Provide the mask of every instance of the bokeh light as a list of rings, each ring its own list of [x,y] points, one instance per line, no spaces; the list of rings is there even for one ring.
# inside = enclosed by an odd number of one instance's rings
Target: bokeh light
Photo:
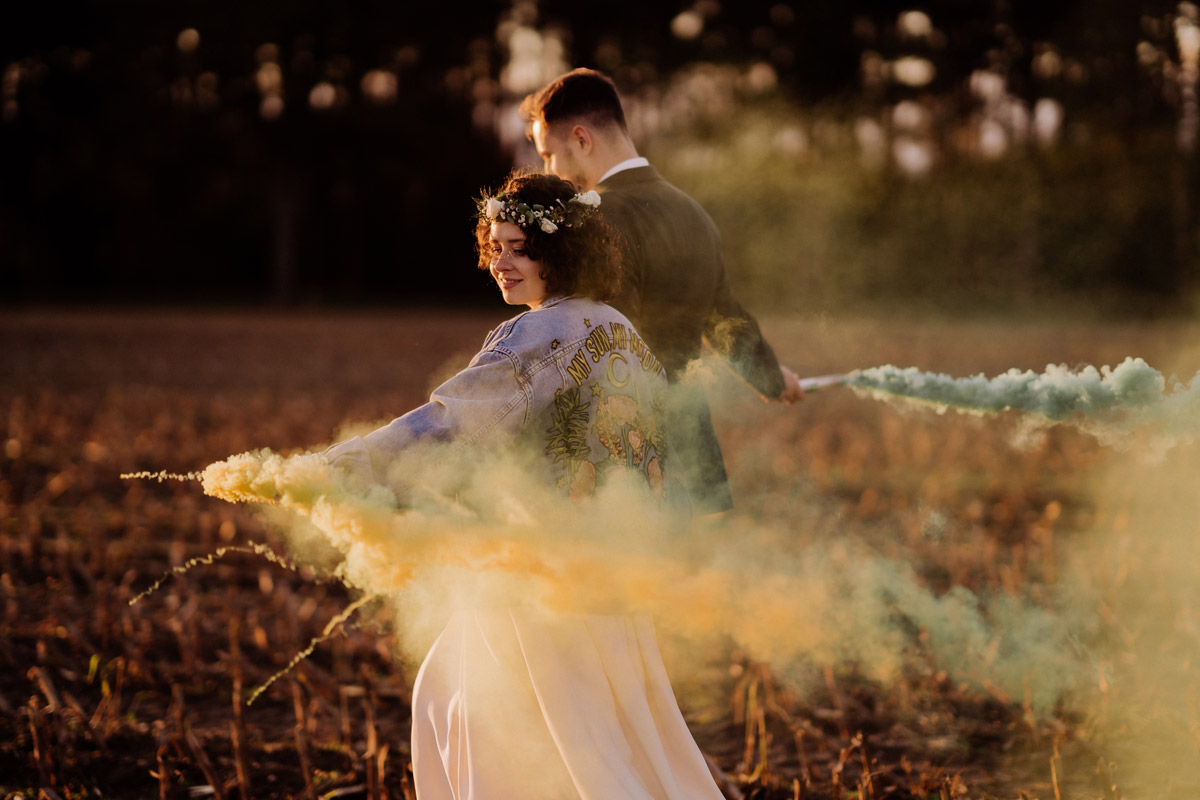
[[[263,97],[259,106],[259,113],[264,119],[272,121],[278,119],[283,115],[285,106],[283,98],[276,94],[272,94]]]
[[[326,81],[321,81],[314,85],[310,91],[308,99],[310,107],[319,111],[324,111],[333,108],[337,99],[337,91],[333,84]]]
[[[219,105],[220,99],[218,91],[219,87],[219,77],[215,72],[207,71],[202,73],[196,78],[194,96],[197,108],[201,110],[210,110],[215,108]]]
[[[778,76],[775,69],[771,65],[764,62],[757,62],[750,67],[745,74],[743,81],[746,88],[753,93],[760,93],[768,91],[778,86]]]
[[[255,81],[261,94],[272,94],[281,92],[283,83],[282,78],[282,71],[277,63],[270,61],[260,65],[255,74]]]
[[[373,104],[381,106],[391,104],[396,100],[398,91],[398,80],[396,74],[388,70],[379,68],[370,70],[363,75],[360,84],[361,89],[365,97]]]
[[[1058,52],[1052,47],[1047,46],[1033,57],[1032,70],[1035,77],[1045,80],[1050,80],[1058,77],[1062,71],[1062,59]],[[1139,47],[1139,58],[1142,56]]]
[[[906,56],[898,59],[891,64],[892,77],[899,83],[912,87],[924,87],[933,81],[936,75],[936,69],[933,63],[925,58],[913,56]]]
[[[559,36],[551,31],[542,32],[532,27],[515,24],[507,38],[509,60],[501,70],[500,81],[506,90],[515,95],[523,95],[539,87],[568,69],[565,57],[565,49]]]
[[[1032,124],[1035,140],[1043,147],[1053,145],[1059,138],[1063,122],[1064,111],[1061,102],[1052,98],[1042,97],[1035,102],[1032,118]]]
[[[176,40],[176,45],[179,51],[185,53],[192,53],[197,49],[201,41],[199,32],[194,28],[187,28],[179,33]]]
[[[670,26],[672,34],[679,39],[688,41],[697,39],[704,30],[704,17],[695,10],[686,10],[675,16],[671,21]]]
[[[935,163],[935,152],[933,143],[927,140],[914,138],[906,136],[900,136],[894,140],[892,149],[895,162],[902,172],[910,176],[923,176],[929,174]]]
[[[5,122],[14,121],[19,115],[18,90],[21,78],[21,67],[16,62],[6,66],[3,76],[2,88],[0,90],[3,106],[2,115]]]
[[[927,130],[931,120],[929,110],[919,102],[912,100],[905,100],[898,103],[893,107],[891,116],[893,128],[903,132],[914,133]]]
[[[925,12],[914,10],[901,13],[897,20],[897,29],[903,38],[920,39],[929,37],[933,32],[933,24],[931,19]]]

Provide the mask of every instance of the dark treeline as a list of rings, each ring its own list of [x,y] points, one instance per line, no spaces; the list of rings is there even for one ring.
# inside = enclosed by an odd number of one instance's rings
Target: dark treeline
[[[189,4],[165,12],[160,3],[111,3],[82,9],[83,19],[65,23],[50,5],[30,32],[33,47],[5,40],[5,61],[24,61],[17,114],[0,128],[5,143],[0,161],[0,234],[4,239],[3,293],[17,299],[242,301],[269,298],[280,302],[375,298],[378,293],[426,293],[469,249],[470,198],[481,180],[504,170],[494,143],[471,128],[469,102],[443,88],[446,71],[468,61],[469,42],[495,28],[495,8],[459,20],[403,3],[357,4],[355,10],[319,3]],[[356,83],[366,70],[380,64],[396,69],[398,99],[388,105],[365,104]],[[266,60],[279,62],[283,114],[265,119],[255,72]],[[343,106],[317,112],[307,100],[314,83],[336,78],[354,97]],[[176,44],[181,31],[196,28],[201,42],[189,53]],[[206,73],[213,76],[210,101],[200,96]],[[274,58],[261,47],[275,43]]]
[[[1138,59],[1140,42],[1149,41],[1178,62],[1169,22],[1181,13],[1177,3],[1117,0],[942,0],[927,3],[759,2],[658,3],[615,0],[600,10],[588,3],[476,2],[467,4],[263,2],[253,4],[110,2],[27,5],[20,24],[0,26],[3,117],[0,121],[0,302],[274,302],[284,304],[395,303],[493,296],[486,276],[473,270],[471,218],[479,187],[496,184],[514,161],[495,132],[494,120],[516,97],[499,78],[511,57],[503,27],[519,23],[554,33],[565,44],[567,66],[596,66],[612,73],[625,90],[662,85],[679,69],[695,63],[769,63],[778,79],[774,97],[799,109],[837,109],[842,114],[918,95],[957,98],[949,107],[966,116],[974,103],[963,88],[974,69],[1000,70],[1017,96],[1056,96],[1074,119],[1086,119],[1126,148],[1144,147],[1143,131],[1159,131],[1168,147],[1183,106]],[[935,80],[919,89],[893,84],[872,90],[861,79],[867,51],[889,60],[907,51],[922,54],[938,67]],[[1030,65],[1048,43],[1086,68],[1086,80],[1038,76]],[[898,14],[922,10],[937,26],[937,37],[915,44],[896,33]],[[1170,257],[1190,270],[1187,236],[1177,236]],[[702,22],[700,33],[689,35],[680,14]],[[1195,217],[1186,203],[1175,233]]]

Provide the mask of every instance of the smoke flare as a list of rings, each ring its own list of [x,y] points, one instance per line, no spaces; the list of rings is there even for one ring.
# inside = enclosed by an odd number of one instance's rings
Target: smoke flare
[[[938,406],[967,411],[995,413],[1011,409],[1039,415],[1051,421],[1061,421],[1074,414],[1091,414],[1116,410],[1140,410],[1162,401],[1165,379],[1141,358],[1128,358],[1115,368],[1087,366],[1076,371],[1062,365],[1048,365],[1043,373],[1013,369],[990,379],[982,375],[961,378],[909,368],[903,369],[890,365],[861,370],[848,376],[847,386],[870,393],[899,396]]]
[[[1042,373],[1013,369],[989,379],[983,374],[962,378],[910,368],[887,365],[848,373],[844,384],[861,393],[881,399],[901,398],[938,409],[939,414],[948,409],[975,414],[995,414],[1010,410],[1021,412],[1048,425],[1071,424],[1111,445],[1119,445],[1136,429],[1150,430],[1156,455],[1177,444],[1195,441],[1200,425],[1200,372],[1186,385],[1172,377],[1170,393],[1166,392],[1167,378],[1140,358],[1128,357],[1116,367],[1088,365],[1078,369],[1051,364]]]

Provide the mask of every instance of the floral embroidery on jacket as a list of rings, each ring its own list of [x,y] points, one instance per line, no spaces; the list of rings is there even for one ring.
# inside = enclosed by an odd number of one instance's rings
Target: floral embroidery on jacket
[[[544,453],[565,471],[557,480],[558,488],[567,488],[572,500],[583,501],[610,478],[630,470],[642,472],[654,496],[661,497],[662,485],[661,459],[662,447],[661,433],[654,421],[643,417],[637,397],[621,394],[609,394],[601,384],[590,386],[591,401],[583,401],[579,387],[556,392]],[[595,440],[602,446],[604,455],[595,458],[590,440]]]

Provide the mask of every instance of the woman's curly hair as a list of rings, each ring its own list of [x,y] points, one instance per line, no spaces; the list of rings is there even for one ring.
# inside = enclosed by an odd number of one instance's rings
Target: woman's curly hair
[[[592,209],[590,213],[572,215],[570,226],[560,224],[553,233],[547,233],[536,224],[517,223],[526,237],[525,246],[530,258],[541,263],[540,277],[546,280],[547,295],[582,295],[600,301],[610,301],[619,291],[621,278],[621,260],[615,230],[604,221],[601,209]],[[560,203],[565,207],[577,193],[573,184],[552,175],[527,171],[512,172],[495,194],[485,195],[480,204],[482,210],[488,197],[504,196],[507,203],[517,200],[529,206],[554,207]],[[475,230],[479,269],[489,270],[492,262],[491,220],[480,210]]]

